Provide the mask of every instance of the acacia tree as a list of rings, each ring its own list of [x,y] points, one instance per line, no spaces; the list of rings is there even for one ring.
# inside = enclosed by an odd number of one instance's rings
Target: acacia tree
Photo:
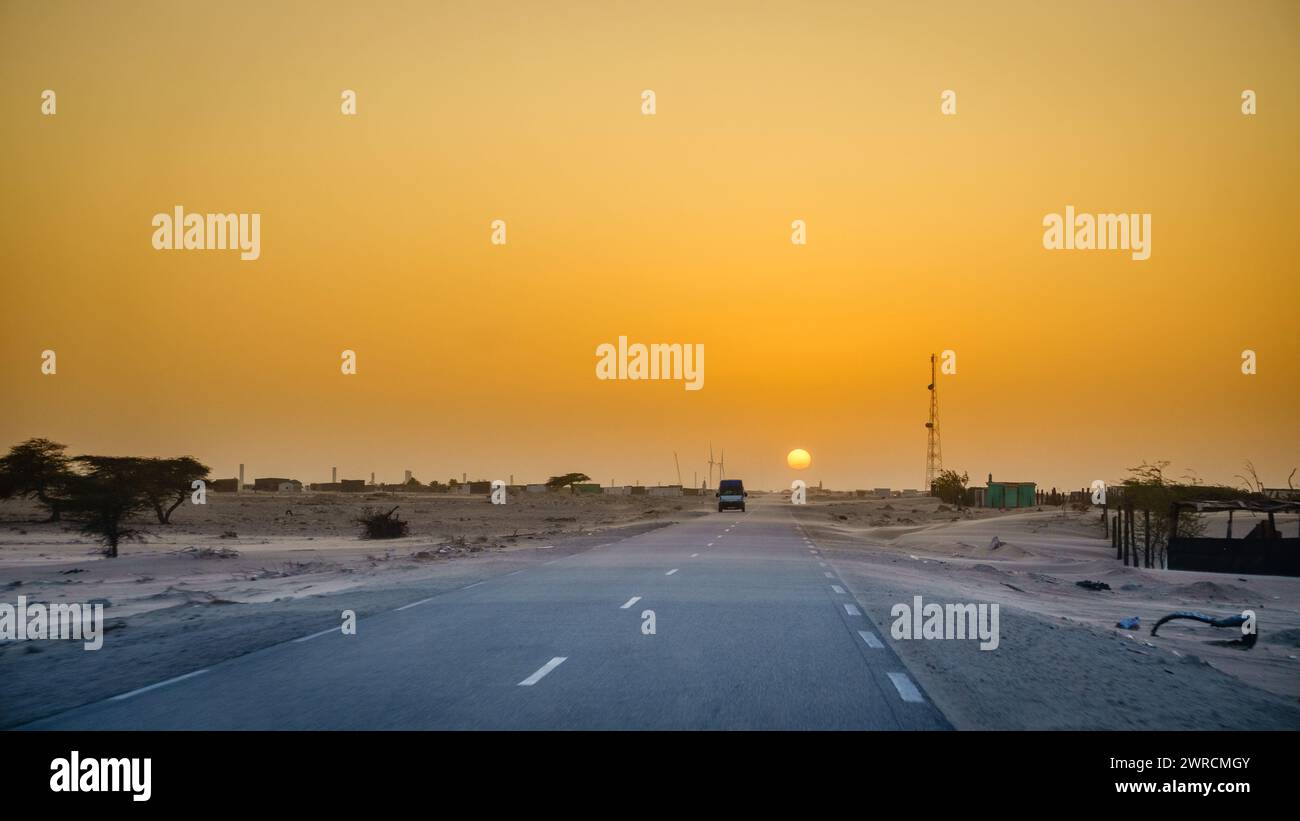
[[[563,475],[551,477],[546,483],[547,488],[558,488],[567,486],[571,488],[571,492],[576,493],[576,484],[590,481],[590,477],[584,473],[568,473]]]
[[[1193,479],[1188,483],[1173,482],[1164,474],[1170,463],[1162,460],[1151,463],[1144,461],[1139,465],[1128,469],[1129,477],[1122,482],[1122,505],[1134,511],[1142,511],[1144,516],[1133,516],[1134,540],[1143,545],[1150,544],[1153,554],[1149,559],[1153,566],[1164,567],[1172,521],[1174,502],[1202,500],[1207,501],[1241,498],[1246,495],[1234,488],[1202,485]],[[1207,527],[1205,520],[1194,509],[1180,508],[1178,512],[1177,531],[1183,537],[1195,537],[1203,534]],[[1146,533],[1149,521],[1150,533]]]
[[[64,501],[62,491],[71,474],[69,467],[70,458],[65,454],[66,446],[43,438],[32,438],[12,447],[7,455],[0,458],[0,499],[35,497],[39,503],[50,511],[49,521],[54,522],[60,521]]]
[[[140,484],[140,490],[155,513],[160,524],[169,524],[170,516],[189,496],[193,490],[192,483],[197,480],[205,480],[211,470],[192,456],[174,458],[164,459],[153,458],[136,460],[134,468]]]
[[[969,480],[968,474],[964,472],[960,474],[952,470],[943,470],[935,478],[931,486],[931,495],[940,498],[943,502],[954,504],[961,509],[966,491],[966,486]]]
[[[79,456],[70,461],[80,470],[67,479],[65,508],[80,524],[82,533],[93,536],[104,543],[106,557],[113,558],[118,557],[118,546],[121,541],[141,538],[142,532],[129,526],[127,520],[150,505],[142,489],[143,483],[140,473],[141,459],[129,457]]]

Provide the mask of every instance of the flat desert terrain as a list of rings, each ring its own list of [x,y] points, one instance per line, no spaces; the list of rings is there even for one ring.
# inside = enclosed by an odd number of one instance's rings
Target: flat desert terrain
[[[985,652],[969,641],[895,641],[891,644],[952,724],[960,729],[1174,729],[1255,728],[1300,729],[1300,579],[1125,568],[1116,561],[1095,512],[954,510],[932,498],[860,499],[815,493],[806,506],[792,507],[777,494],[753,496],[747,516],[791,517],[817,544],[887,641],[896,603],[997,603],[1001,609],[1000,649]],[[512,496],[508,505],[492,506],[483,495],[251,493],[209,494],[207,506],[182,505],[166,527],[142,518],[145,540],[123,543],[118,559],[103,558],[99,545],[69,524],[43,523],[43,512],[27,502],[0,503],[0,601],[103,602],[107,632],[103,649],[91,653],[68,641],[1,642],[0,659],[6,674],[0,693],[0,726],[10,727],[338,626],[343,609],[362,617],[694,517],[715,515],[713,497],[573,496],[566,492]],[[1248,608],[1258,613],[1260,640],[1251,650],[1232,642],[1240,634],[1190,622],[1170,622],[1154,638],[1148,632],[1158,617],[1182,609],[1223,617]],[[410,536],[393,540],[362,540],[354,520],[364,508],[393,508],[410,524]],[[1137,630],[1120,629],[1115,623],[1136,615],[1142,622]],[[1079,581],[1103,581],[1109,590],[1086,590]]]

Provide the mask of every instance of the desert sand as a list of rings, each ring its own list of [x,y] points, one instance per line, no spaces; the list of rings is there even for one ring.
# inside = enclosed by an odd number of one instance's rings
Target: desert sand
[[[893,646],[956,727],[987,729],[1137,729],[1300,728],[1300,578],[1222,574],[1124,567],[1103,535],[1098,511],[1083,513],[1054,507],[1022,511],[955,511],[928,499],[830,501],[797,509],[797,516],[865,605],[883,636],[890,634],[890,603],[909,602],[914,594],[934,602],[999,603],[1002,613],[1000,650],[984,653],[968,642],[894,641]],[[1249,609],[1258,613],[1259,641],[1249,650],[1236,643],[1240,632],[1188,621],[1170,622],[1152,637],[1149,630],[1160,616],[1184,609],[1225,617]],[[1081,581],[1103,581],[1110,590],[1089,590],[1075,584]],[[1118,621],[1139,616],[1139,629],[1118,629]],[[1282,526],[1288,535],[1295,534],[1294,516]]]

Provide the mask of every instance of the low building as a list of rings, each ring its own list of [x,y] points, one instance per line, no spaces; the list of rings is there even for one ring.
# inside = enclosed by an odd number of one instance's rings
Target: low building
[[[536,483],[526,485],[526,492],[531,493],[543,493],[547,492],[549,488],[546,484],[534,484]]]
[[[874,497],[878,499],[887,499],[891,497],[891,493],[890,488],[874,488],[872,492]]]
[[[1009,482],[999,481],[995,482],[990,473],[987,486],[984,492],[982,503],[978,506],[1003,509],[1032,507],[1036,506],[1036,482]]]
[[[226,479],[217,479],[209,482],[208,488],[214,492],[226,493],[227,492],[234,493],[239,491],[239,481],[236,477]]]
[[[341,492],[355,493],[366,492],[366,483],[364,479],[342,479],[339,484]]]
[[[648,495],[659,497],[675,497],[683,495],[681,485],[671,485],[669,486],[663,486],[649,487],[647,490]]]

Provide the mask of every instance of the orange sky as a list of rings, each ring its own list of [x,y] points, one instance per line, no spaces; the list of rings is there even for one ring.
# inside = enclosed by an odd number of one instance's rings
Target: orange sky
[[[0,446],[41,434],[83,452],[197,456],[226,477],[245,461],[249,476],[379,477],[540,479],[578,469],[603,482],[673,482],[675,449],[687,483],[713,447],[726,450],[729,474],[762,486],[788,485],[785,452],[803,446],[814,458],[802,478],[836,487],[919,487],[923,477],[929,352],[955,349],[959,372],[940,381],[945,463],[972,474],[1078,487],[1147,459],[1168,459],[1210,481],[1229,481],[1250,458],[1273,486],[1300,462],[1300,269],[1293,203],[1300,164],[1300,4],[1278,3],[694,3],[429,4],[425,3],[0,3],[0,406]],[[188,210],[261,213],[261,259],[243,263],[235,251],[154,251],[150,219],[180,203]],[[706,387],[595,379],[595,346],[623,335],[634,341],[706,344]],[[1044,251],[1041,218],[1069,204],[1084,212],[1152,213],[1153,256],[1141,263],[1118,251]],[[489,244],[491,220],[508,220],[508,245]],[[359,374],[339,374],[341,350],[358,352]],[[789,243],[791,220],[808,222],[808,246]],[[340,114],[341,90],[357,90],[358,116]],[[942,90],[958,92],[957,116],[939,114]],[[1258,375],[1239,373],[1244,348],[1258,351]],[[1240,114],[1242,89],[1258,92],[1258,115]],[[58,375],[39,373],[44,348],[58,352]],[[41,116],[40,93],[57,91],[57,115]],[[641,90],[656,91],[658,114],[640,114]]]

